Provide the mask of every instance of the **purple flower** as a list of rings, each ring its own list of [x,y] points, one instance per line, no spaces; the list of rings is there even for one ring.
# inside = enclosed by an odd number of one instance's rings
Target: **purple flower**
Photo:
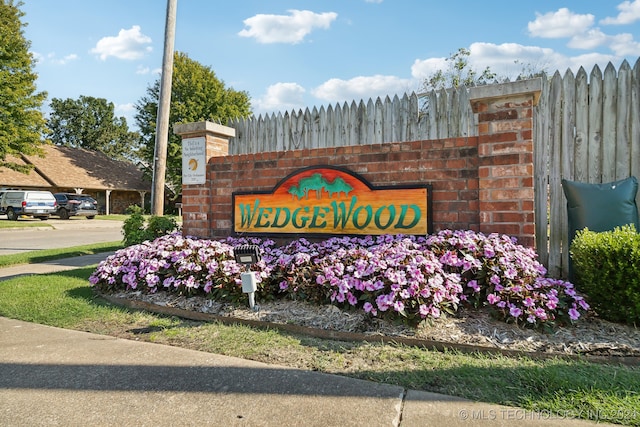
[[[546,272],[537,260],[534,250],[520,246],[512,237],[496,234],[487,235],[469,230],[443,230],[431,236],[411,236],[393,235],[329,238],[324,241],[310,242],[305,239],[297,239],[284,246],[276,247],[273,241],[256,238],[232,237],[219,241],[193,238],[176,233],[118,251],[101,263],[89,279],[92,286],[114,289],[139,289],[153,293],[161,282],[167,292],[207,293],[210,298],[239,297],[241,266],[234,261],[233,247],[243,244],[258,244],[261,248],[263,259],[254,266],[260,285],[258,292],[273,296],[287,295],[296,298],[310,296],[315,299],[358,306],[359,300],[365,301],[361,309],[374,316],[397,317],[401,311],[405,320],[440,317],[441,309],[455,310],[461,301],[474,301],[470,296],[487,294],[487,305],[499,316],[520,318],[525,311],[541,323],[553,319],[558,315],[574,317],[590,307],[575,291],[571,283],[543,277]],[[561,312],[567,304],[576,312]]]
[[[538,318],[544,320],[548,319],[547,318],[547,314],[543,308],[538,308],[534,310],[534,315]]]
[[[393,306],[393,307],[396,312],[400,312],[404,311],[405,307],[404,303],[400,300],[394,301]]]
[[[488,300],[489,304],[494,304],[501,300],[500,296],[497,295],[492,293],[487,295],[487,302]]]
[[[378,315],[377,314],[377,311],[373,305],[369,302],[366,302],[363,306],[364,311],[374,316]]]
[[[580,314],[575,308],[571,308],[570,310],[569,308],[568,314],[571,320],[574,321],[579,319],[580,315]]]
[[[512,317],[518,318],[522,315],[522,311],[521,309],[514,306],[511,306],[509,312]]]
[[[430,313],[430,307],[424,304],[421,304],[419,307],[419,313],[422,318],[426,318]]]
[[[472,280],[467,283],[467,286],[471,288],[472,288],[474,293],[479,293],[480,291],[480,287],[478,284],[477,280]]]
[[[495,256],[495,252],[493,248],[490,246],[485,246],[484,249],[484,257],[487,258],[492,258]]]
[[[583,299],[582,298],[578,300],[578,304],[582,309],[586,311],[590,309],[590,307],[588,303]]]
[[[440,309],[434,306],[432,306],[430,310],[431,316],[435,318],[439,318],[441,316],[441,312]]]
[[[349,292],[347,296],[347,300],[348,302],[351,306],[355,306],[357,303],[357,299],[353,294]]]

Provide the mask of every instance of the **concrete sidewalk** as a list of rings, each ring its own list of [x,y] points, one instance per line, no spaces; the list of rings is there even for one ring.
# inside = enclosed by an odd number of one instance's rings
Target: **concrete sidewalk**
[[[448,396],[406,389],[396,386],[267,364],[164,345],[122,339],[51,327],[0,317],[0,426],[193,426],[400,426],[404,427],[431,426],[537,426],[588,427],[596,423],[569,418],[572,414],[535,413],[520,409],[470,401]],[[41,264],[0,269],[5,278],[38,273],[48,273],[96,264],[109,254],[99,254]]]
[[[0,317],[0,425],[7,426],[351,426],[521,426],[591,426],[595,423],[560,418],[551,420],[548,414],[537,414],[519,409],[467,401],[447,396],[405,389],[395,386],[273,365],[157,344],[127,340],[29,323]]]

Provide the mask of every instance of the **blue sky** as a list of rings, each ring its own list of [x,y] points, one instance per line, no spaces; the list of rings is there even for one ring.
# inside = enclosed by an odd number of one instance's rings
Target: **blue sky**
[[[255,115],[310,108],[418,91],[424,78],[446,65],[444,59],[462,47],[471,50],[470,62],[480,71],[487,66],[501,75],[518,75],[524,63],[550,73],[571,69],[575,74],[581,65],[589,72],[596,63],[603,68],[610,62],[617,67],[626,58],[632,67],[640,55],[640,0],[492,1],[447,0],[268,0],[177,0],[175,49],[211,68],[226,86],[249,92]],[[32,42],[31,50],[37,59],[38,89],[48,92],[49,98],[77,98],[82,95],[104,98],[116,105],[116,115],[126,117],[133,128],[134,104],[145,94],[147,87],[159,78],[162,60],[167,1],[160,0],[24,0],[25,37]]]

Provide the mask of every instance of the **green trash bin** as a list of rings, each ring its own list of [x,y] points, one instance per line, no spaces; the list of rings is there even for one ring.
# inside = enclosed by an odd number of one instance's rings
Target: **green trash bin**
[[[635,200],[638,188],[638,179],[634,176],[625,179],[607,183],[595,184],[584,183],[562,179],[562,185],[567,201],[568,225],[568,243],[572,242],[577,231],[587,228],[591,231],[597,232],[610,231],[618,227],[630,224],[635,225],[636,230],[640,230],[637,204]],[[570,259],[569,264],[569,279],[573,280],[573,273]]]

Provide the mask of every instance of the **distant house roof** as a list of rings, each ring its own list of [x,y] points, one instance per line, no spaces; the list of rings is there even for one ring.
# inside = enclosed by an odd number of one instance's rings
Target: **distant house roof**
[[[26,187],[49,188],[53,186],[48,182],[39,174],[35,170],[31,170],[28,174],[21,173],[5,167],[0,167],[0,187],[6,187],[10,188],[17,187]],[[15,163],[19,165],[27,165],[27,163],[21,158],[9,155],[8,154],[6,160],[9,162]]]
[[[36,168],[28,175],[17,173],[7,174],[7,182],[5,182],[4,175],[0,173],[0,186],[27,186],[73,188],[80,188],[98,190],[150,191],[151,185],[148,181],[144,180],[142,171],[132,163],[114,160],[99,152],[82,149],[50,145],[43,145],[44,157],[22,155],[22,159]],[[39,176],[44,183],[27,183],[29,176],[34,174]],[[5,172],[7,168],[0,168],[0,172]]]

